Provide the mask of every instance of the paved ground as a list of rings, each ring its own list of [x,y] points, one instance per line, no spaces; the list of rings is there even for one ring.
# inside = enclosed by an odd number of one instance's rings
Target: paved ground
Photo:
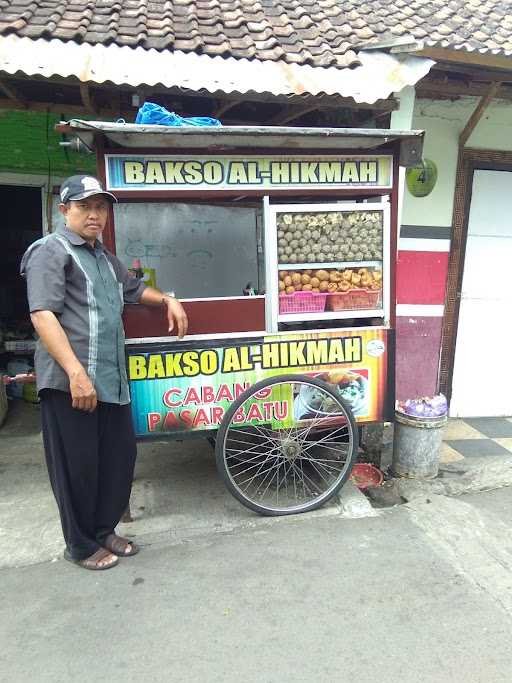
[[[124,535],[141,537],[148,543],[165,541],[174,542],[211,532],[219,533],[237,528],[267,525],[270,521],[241,506],[229,493],[217,475],[212,447],[204,439],[180,443],[158,442],[139,444],[137,465],[131,503],[133,522],[120,527]],[[44,459],[39,423],[38,407],[19,401],[12,404],[7,423],[1,430],[0,451],[0,541],[3,551],[0,555],[0,568],[23,566],[61,557],[63,546],[58,513],[48,480]],[[368,500],[351,485],[347,485],[340,496],[312,515],[350,517],[375,514]]]
[[[512,452],[512,418],[501,417],[487,418],[450,419],[443,433],[442,461],[447,462],[452,462],[475,457],[502,456],[509,457]]]
[[[453,499],[441,496],[383,511],[378,517],[347,521],[335,516],[274,521],[271,525],[208,534],[179,542],[147,545],[141,554],[104,573],[88,573],[62,561],[0,571],[2,598],[0,605],[0,668],[4,680],[28,682],[96,680],[277,683],[288,681],[411,683],[509,683],[512,644],[512,537],[511,532],[512,488]]]
[[[100,573],[85,572],[59,559],[62,550],[59,526],[43,463],[36,406],[12,411],[1,435],[0,460],[0,589],[0,678],[18,683],[121,679],[129,681],[282,683],[309,682],[374,683],[509,683],[512,642],[512,487],[454,498],[435,494],[444,478],[463,481],[467,491],[478,484],[499,485],[504,470],[482,455],[443,465],[441,480],[412,490],[408,504],[375,510],[353,490],[345,489],[345,499],[311,515],[274,519],[262,518],[247,511],[228,494],[216,476],[210,447],[191,441],[170,452],[168,443],[145,445],[139,460],[133,500],[134,522],[124,528],[140,540],[144,551],[112,570]]]

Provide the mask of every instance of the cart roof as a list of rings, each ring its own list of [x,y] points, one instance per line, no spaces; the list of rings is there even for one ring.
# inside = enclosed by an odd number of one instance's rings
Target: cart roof
[[[385,129],[331,128],[271,127],[265,126],[175,127],[92,121],[74,119],[57,125],[57,130],[67,134],[74,134],[90,147],[94,145],[94,133],[102,133],[114,146],[137,149],[193,149],[197,150],[202,149],[209,152],[228,153],[240,148],[257,150],[264,149],[294,149],[302,151],[311,151],[328,148],[333,151],[340,150],[371,150],[375,153],[381,147],[400,142],[400,163],[408,167],[420,161],[422,154],[424,130],[401,131]]]

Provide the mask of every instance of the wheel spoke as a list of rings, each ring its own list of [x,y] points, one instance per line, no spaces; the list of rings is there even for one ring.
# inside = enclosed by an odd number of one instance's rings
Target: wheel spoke
[[[259,474],[261,474],[260,470],[264,465],[268,463],[268,461],[274,459],[271,455],[265,458],[262,462],[258,462],[254,464],[235,474],[236,477],[240,477],[246,474],[251,470],[253,470],[256,468],[260,468],[257,472],[248,479],[241,483],[242,486],[246,481],[252,481]]]
[[[258,471],[252,476],[239,484],[239,486],[243,486],[247,482],[249,482],[249,486],[257,476],[260,476],[272,470],[276,466],[275,464],[271,465],[268,469],[261,471],[261,468],[271,460],[276,460],[276,458],[269,457],[259,465]],[[256,465],[252,467],[239,474],[238,476],[245,474],[248,470],[258,466]]]
[[[276,472],[275,473],[270,479],[265,490],[262,492],[261,497],[263,497],[267,491],[269,489],[270,485],[276,476],[277,476],[277,481],[279,481],[279,477],[278,473],[282,463],[279,463],[276,468]],[[276,491],[276,497],[278,500],[278,493],[279,487],[277,484]],[[256,490],[255,492],[256,494],[263,483],[263,481],[257,489]]]
[[[312,484],[313,488],[317,490],[320,494],[321,490],[317,484],[304,472],[303,468],[301,468],[301,472],[303,479],[304,483],[306,479]],[[292,462],[292,467],[296,467],[294,462],[293,464]]]
[[[329,484],[331,483],[327,480],[325,478],[318,468],[317,467],[313,460],[310,460],[309,463],[313,468],[327,484]]]
[[[310,442],[308,443],[311,444],[307,446],[304,450],[308,450],[315,446],[317,446],[327,440],[327,441],[334,436],[334,433],[326,436],[316,441]]]
[[[309,425],[306,427],[302,428],[301,432],[302,432],[299,436],[303,441],[304,443],[307,439],[307,438],[313,429],[319,423],[321,418],[312,418]]]
[[[265,453],[258,454],[253,457],[245,459],[238,456],[229,456],[229,458],[235,458],[236,462],[229,466],[232,468],[232,469],[250,464],[251,463],[259,463],[261,460],[261,458],[267,458],[269,454],[267,452]]]
[[[248,446],[248,449],[237,448],[234,446],[230,446],[228,450],[246,450],[248,451],[252,449],[260,447],[264,448],[268,444],[264,441],[255,441],[257,442],[242,441],[235,439],[230,438],[229,441],[230,445],[232,443],[236,445],[236,446],[241,445]]]
[[[305,461],[315,469],[317,465],[327,471],[331,476],[334,474],[338,474],[343,468],[336,467],[331,465],[327,465],[321,462],[314,459],[312,459]]]
[[[251,440],[240,439],[236,439],[234,436],[230,436],[230,441],[237,441],[241,443],[254,444],[254,439],[258,439],[258,443],[274,443],[274,440],[265,435],[263,435],[252,433],[244,432],[243,436],[244,435],[251,436]]]
[[[314,446],[317,446],[320,451],[326,450],[333,451],[340,453],[347,453],[350,449],[348,443],[344,442],[337,442],[335,441],[331,442],[331,445],[327,445],[328,442],[325,441],[321,443],[315,442]]]
[[[279,441],[279,437],[272,437],[266,434],[264,430],[258,426],[254,425],[256,426],[254,426],[257,432],[262,434],[264,438],[266,438],[268,441],[273,442],[277,444]]]
[[[260,482],[255,490],[255,495],[256,495],[261,487],[265,482],[267,480],[268,476],[272,474],[273,470],[279,471],[278,470],[281,465],[281,463],[279,460],[277,464],[273,463],[271,466],[268,470],[263,471],[261,474],[265,474],[265,476],[261,482]],[[269,484],[271,483],[275,476],[275,473],[271,478]]]
[[[249,453],[253,452],[257,448],[263,448],[265,447],[265,443],[264,443],[259,442],[255,444],[253,443],[250,448],[246,449],[238,449],[240,453],[241,452]],[[236,451],[237,449],[230,447],[226,449],[232,451]],[[275,444],[272,444],[273,447],[275,447]],[[231,438],[229,441],[233,441]]]
[[[265,450],[259,451],[255,450],[256,446],[255,446],[250,449],[239,449],[231,448],[225,449],[228,451],[234,453],[227,458],[239,458],[244,455],[265,455],[269,452]]]

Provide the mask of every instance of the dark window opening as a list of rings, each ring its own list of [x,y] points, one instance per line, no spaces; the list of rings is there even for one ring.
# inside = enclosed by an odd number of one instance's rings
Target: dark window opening
[[[0,185],[0,205],[2,209],[2,217],[0,221],[0,317],[4,339],[13,335],[21,337],[31,336],[32,330],[26,296],[26,285],[19,273],[20,262],[23,254],[30,244],[42,236],[42,204],[40,188]]]

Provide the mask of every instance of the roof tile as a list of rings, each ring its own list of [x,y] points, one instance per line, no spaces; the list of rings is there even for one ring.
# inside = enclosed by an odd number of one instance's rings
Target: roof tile
[[[409,34],[429,45],[442,45],[453,49],[510,52],[512,41],[512,0],[206,0],[205,0],[0,0],[0,34],[12,33],[33,38],[56,38],[94,43],[114,42],[120,45],[138,45],[159,50],[174,49],[217,55],[323,66],[332,65],[343,67],[358,65],[354,47]]]

